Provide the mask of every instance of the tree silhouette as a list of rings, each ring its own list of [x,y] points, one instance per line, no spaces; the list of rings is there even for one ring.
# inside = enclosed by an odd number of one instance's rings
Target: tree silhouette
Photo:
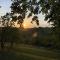
[[[42,0],[44,1],[40,0],[41,7],[43,8],[41,10],[44,14],[45,12],[45,20],[48,20],[48,22],[53,22],[53,25],[56,27],[60,27],[60,17],[59,19],[60,15],[60,11],[59,13],[60,9],[60,6],[59,8],[60,4],[60,0],[52,0],[54,1],[48,0]]]
[[[59,19],[60,15],[60,0],[53,0],[55,1],[47,0],[12,0],[13,4],[12,2],[11,9],[11,11],[14,15],[16,13],[21,14],[19,15],[23,17],[19,19],[23,20],[25,17],[27,12],[30,11],[30,14],[29,12],[28,17],[33,16],[31,15],[35,15],[35,16],[42,12],[43,13],[45,14],[45,20],[47,20],[49,22],[53,22],[53,26],[57,27],[58,25],[60,28],[60,17]],[[37,21],[32,19],[34,21],[36,21],[37,25],[39,25]],[[37,20],[38,20],[38,19],[37,18]]]
[[[10,0],[12,1],[11,8],[11,13],[5,13],[7,14],[1,17],[2,19],[2,23],[4,27],[9,27],[10,25],[10,27],[15,24],[13,23],[17,21],[17,24],[20,24],[20,27],[22,27],[22,24],[26,16],[27,15],[28,15],[27,18],[31,17],[32,15],[33,17],[31,22],[32,24],[34,20],[37,24],[38,26],[39,24],[38,16],[37,15],[41,13],[45,14],[45,20],[49,22],[52,22],[54,27],[58,27],[56,28],[58,29],[55,28],[55,30],[54,35],[56,31],[58,37],[58,41],[60,44],[59,40],[59,36],[60,32],[59,33],[60,29],[60,0]],[[3,45],[4,41],[5,40],[1,39],[1,46],[3,49]],[[5,31],[3,27],[2,32],[4,32]],[[2,33],[2,39],[4,34],[5,33]],[[53,30],[54,30],[54,29],[53,28]],[[46,38],[45,37],[45,39],[46,39]],[[37,42],[38,42],[38,41],[37,40]],[[57,43],[57,45],[58,45],[58,44]]]
[[[37,15],[39,11],[39,9],[38,2],[36,0],[34,1],[28,0],[30,1],[26,0],[12,0],[13,4],[12,2],[11,8],[11,12],[14,16],[14,14],[18,14],[19,15],[16,20],[18,20],[18,22],[20,25],[21,28],[21,24],[22,24],[24,20],[26,15],[27,15],[27,12],[30,11],[30,13],[28,13],[28,18],[34,14],[34,15],[36,14]],[[32,17],[32,21],[34,21],[38,24],[36,25],[39,25],[39,21],[38,18],[36,19],[35,17],[36,17],[38,16],[34,16],[34,17],[33,19]],[[36,6],[35,8],[33,7]]]

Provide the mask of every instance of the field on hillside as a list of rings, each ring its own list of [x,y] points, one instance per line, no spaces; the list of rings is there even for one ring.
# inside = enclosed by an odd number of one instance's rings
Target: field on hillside
[[[13,49],[7,50],[5,49],[4,53],[3,51],[0,51],[0,60],[60,60],[60,53],[58,51],[45,49],[46,48],[39,48],[26,45],[17,45],[12,48]]]

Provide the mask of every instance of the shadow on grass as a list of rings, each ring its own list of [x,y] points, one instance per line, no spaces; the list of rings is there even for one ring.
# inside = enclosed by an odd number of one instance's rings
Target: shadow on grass
[[[0,60],[17,60],[17,56],[13,53],[12,52],[0,51]]]
[[[11,49],[12,48],[5,48],[5,49],[0,51],[0,60],[60,60],[60,53],[55,52],[43,49],[34,48],[22,46],[23,45],[19,46],[21,45],[18,46],[20,47],[16,46],[15,47]]]
[[[20,54],[18,55],[12,52],[8,52],[4,51],[6,52],[0,51],[0,60],[38,60],[32,57],[28,57],[24,55]]]

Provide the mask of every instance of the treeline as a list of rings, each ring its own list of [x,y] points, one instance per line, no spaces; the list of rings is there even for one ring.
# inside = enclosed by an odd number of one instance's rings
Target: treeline
[[[40,47],[53,48],[60,49],[60,43],[59,36],[60,32],[59,34],[58,31],[60,29],[56,30],[58,32],[54,32],[55,28],[43,28],[41,27],[37,28],[25,29],[21,29],[13,27],[1,27],[0,30],[0,42],[1,48],[4,48],[6,44],[8,44],[9,42],[10,46],[13,46],[13,44],[18,43],[23,44],[27,44]]]

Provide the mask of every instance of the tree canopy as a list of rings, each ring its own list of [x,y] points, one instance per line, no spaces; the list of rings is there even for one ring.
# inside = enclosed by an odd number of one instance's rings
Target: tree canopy
[[[30,1],[32,0],[12,0],[13,4],[12,2],[11,9],[11,13],[14,14],[19,14],[18,19],[17,17],[18,21],[18,22],[23,23],[23,19],[26,17],[27,13],[28,12],[29,12],[27,18],[28,16],[28,18],[34,14],[33,19],[32,17],[32,22],[35,21],[36,21],[37,25],[39,25],[38,17],[36,16],[39,12],[39,5],[37,1],[35,0]]]
[[[39,23],[37,22],[39,22],[37,18],[38,18],[37,15],[41,13],[41,12],[45,14],[45,20],[48,20],[48,22],[53,22],[53,24],[55,27],[58,26],[60,27],[60,17],[59,19],[60,15],[60,0],[12,0],[11,11],[12,14],[17,14],[18,13],[19,14],[18,19],[19,22],[22,23],[24,18],[25,18],[26,15],[29,10],[28,18],[29,17],[33,15],[34,15],[32,19],[32,21],[36,21],[37,25],[39,25]],[[22,20],[22,21],[21,22],[21,20]]]
[[[60,39],[59,41],[60,34],[59,36],[60,32],[60,0],[10,0],[12,1],[11,8],[11,13],[5,13],[7,14],[1,17],[2,19],[2,23],[4,27],[2,28],[1,29],[0,35],[1,34],[2,34],[1,37],[1,46],[3,49],[4,45],[5,40],[4,42],[5,39],[8,40],[10,39],[10,43],[12,41],[13,43],[13,40],[18,39],[19,41],[19,37],[22,36],[22,35],[19,36],[19,31],[21,30],[16,30],[18,29],[14,30],[16,29],[9,27],[15,24],[13,23],[17,21],[17,24],[20,24],[20,27],[22,27],[22,24],[27,14],[27,18],[31,17],[32,15],[33,17],[31,23],[34,21],[38,24],[36,25],[39,25],[38,14],[42,13],[45,14],[45,20],[49,21],[47,22],[52,22],[54,27],[59,27],[57,30],[56,28],[54,33],[53,31],[54,35],[53,35],[51,40],[54,40],[54,44],[53,42],[54,46],[57,41],[57,45],[55,46],[59,46],[60,49]],[[41,44],[39,43],[40,39],[39,40],[40,35],[35,39],[37,40],[36,43],[39,44],[37,43]],[[44,41],[45,40],[47,40],[45,39],[49,40],[50,38],[45,37]],[[42,41],[43,39],[43,35],[41,39]],[[44,32],[42,29],[41,32]],[[29,35],[28,40],[30,37]],[[45,33],[47,31],[46,29]],[[23,34],[25,32],[21,33]],[[50,41],[47,42],[51,43],[50,42]],[[50,32],[51,34],[51,31]],[[24,36],[25,38],[25,35]]]

